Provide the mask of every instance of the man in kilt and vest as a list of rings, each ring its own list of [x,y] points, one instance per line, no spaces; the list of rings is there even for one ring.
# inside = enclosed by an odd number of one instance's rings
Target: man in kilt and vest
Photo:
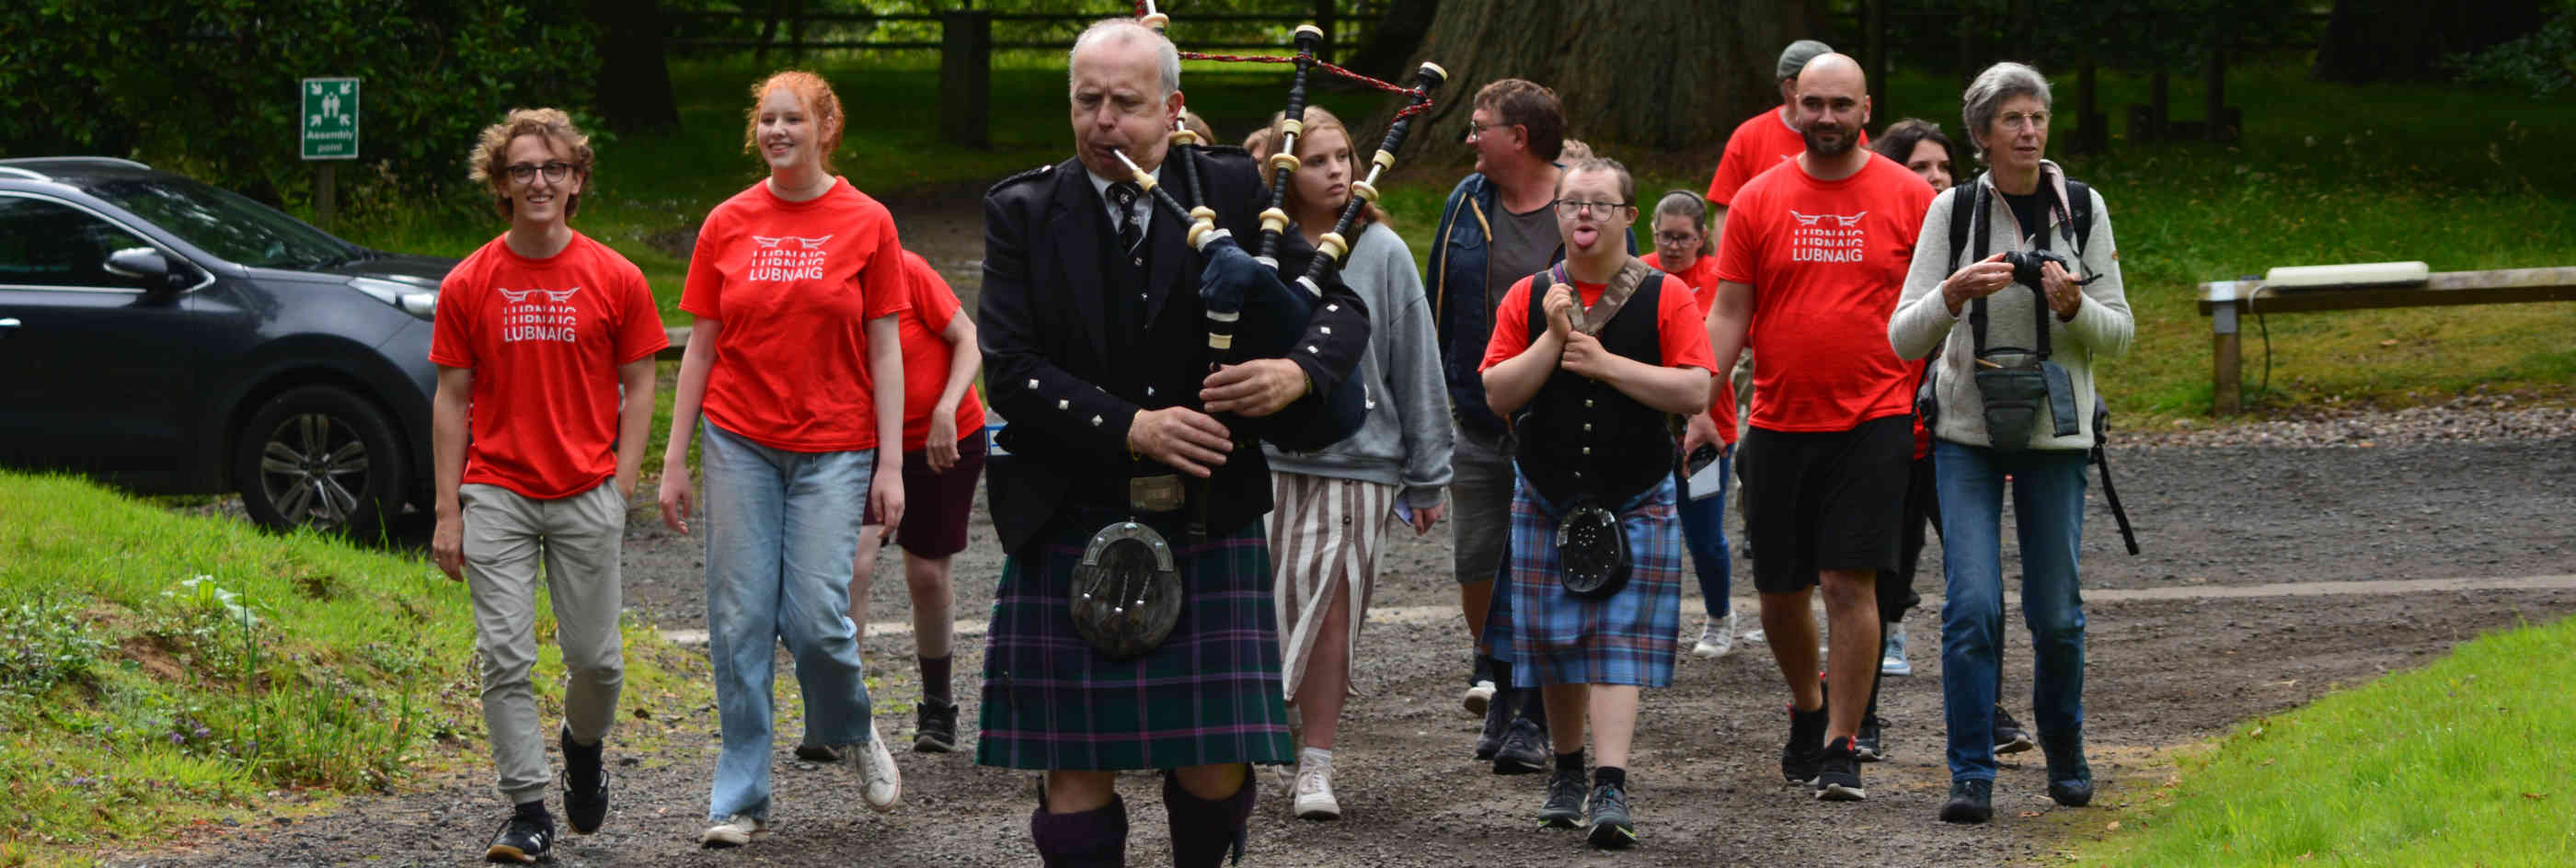
[[[979,328],[991,404],[1008,423],[988,472],[990,511],[1008,555],[990,619],[977,755],[980,764],[1045,772],[1030,834],[1046,866],[1123,865],[1128,813],[1112,786],[1119,770],[1160,770],[1176,866],[1214,866],[1239,843],[1256,794],[1249,764],[1294,762],[1282,687],[1269,555],[1260,519],[1272,506],[1268,469],[1255,439],[1276,439],[1354,369],[1370,338],[1366,308],[1337,278],[1321,280],[1310,323],[1268,323],[1296,336],[1288,355],[1216,368],[1200,291],[1202,272],[1261,266],[1229,244],[1199,254],[1185,240],[1188,225],[1141,194],[1121,154],[1169,190],[1213,208],[1219,227],[1253,231],[1269,198],[1253,161],[1237,148],[1210,148],[1186,155],[1166,140],[1183,108],[1176,49],[1159,34],[1127,19],[1090,26],[1068,55],[1075,158],[1002,181],[984,199],[987,246]],[[1102,633],[1140,612],[1160,612],[1179,599],[1166,636]],[[1279,256],[1288,274],[1302,273],[1313,250],[1290,231]]]
[[[1628,760],[1641,688],[1669,686],[1677,645],[1682,548],[1673,469],[1677,450],[1672,417],[1706,409],[1716,368],[1690,287],[1641,263],[1622,243],[1636,215],[1631,175],[1617,161],[1595,158],[1577,162],[1559,177],[1553,206],[1566,254],[1563,262],[1519,281],[1503,299],[1481,368],[1487,401],[1496,414],[1510,421],[1517,443],[1510,551],[1500,596],[1512,607],[1508,635],[1488,640],[1509,643],[1515,686],[1542,690],[1555,764],[1538,819],[1549,828],[1585,827],[1592,846],[1620,849],[1638,839],[1628,807]],[[1586,728],[1598,763],[1586,781]]]

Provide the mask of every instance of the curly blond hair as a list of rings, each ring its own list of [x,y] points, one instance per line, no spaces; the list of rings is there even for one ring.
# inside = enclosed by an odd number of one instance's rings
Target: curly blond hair
[[[511,142],[520,136],[535,135],[544,137],[567,153],[580,188],[586,192],[595,155],[588,142],[588,137],[575,126],[567,113],[555,108],[521,108],[510,111],[503,120],[482,130],[467,160],[469,180],[494,192],[496,212],[505,219],[512,216],[512,201],[507,188],[507,151]],[[582,194],[577,192],[566,198],[566,217],[577,214]]]

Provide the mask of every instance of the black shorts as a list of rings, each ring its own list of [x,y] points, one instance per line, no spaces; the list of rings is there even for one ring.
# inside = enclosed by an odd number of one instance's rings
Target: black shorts
[[[1782,432],[1753,427],[1738,446],[1737,471],[1758,592],[1791,593],[1816,585],[1821,570],[1866,570],[1884,573],[1897,569],[1900,551],[1900,520],[1908,490],[1913,440],[1910,414],[1872,419],[1844,432]]]
[[[1880,617],[1883,622],[1899,622],[1906,611],[1921,604],[1921,596],[1915,589],[1922,553],[1927,541],[1927,529],[1938,532],[1939,510],[1931,457],[1927,456],[1910,461],[1909,480],[1904,512],[1900,518],[1900,559],[1896,569],[1879,577],[1875,583]]]
[[[906,498],[905,513],[894,539],[910,555],[928,559],[946,558],[964,549],[967,541],[967,528],[976,491],[986,462],[987,434],[980,428],[958,441],[958,460],[944,473],[934,472],[928,463],[926,449],[904,452],[902,471]],[[882,523],[871,504],[862,522],[872,527]]]

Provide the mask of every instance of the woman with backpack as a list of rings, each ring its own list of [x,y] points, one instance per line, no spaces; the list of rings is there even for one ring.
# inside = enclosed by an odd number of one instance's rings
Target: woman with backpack
[[[1979,823],[1991,818],[1995,764],[1993,735],[2003,633],[2000,528],[2003,487],[2010,478],[2023,563],[2023,610],[2034,648],[2034,723],[2046,759],[2048,795],[2063,806],[2089,804],[2093,786],[2082,748],[2084,642],[2078,564],[2089,449],[2094,445],[2093,364],[2128,350],[2135,325],[2123,291],[2110,222],[2100,197],[2045,158],[2051,93],[2044,77],[2026,65],[2005,61],[1982,71],[1962,97],[1966,136],[1991,171],[1937,196],[1924,221],[1902,299],[1888,327],[1891,345],[1901,357],[1920,358],[1941,349],[1929,373],[1938,416],[1930,420],[1947,589],[1942,615],[1943,688],[1952,789],[1940,815],[1947,822]]]

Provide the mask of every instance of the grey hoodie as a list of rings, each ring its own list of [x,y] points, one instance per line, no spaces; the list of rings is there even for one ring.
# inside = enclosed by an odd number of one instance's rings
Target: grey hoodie
[[[1402,487],[1407,507],[1424,508],[1440,504],[1451,478],[1452,431],[1435,330],[1422,282],[1406,243],[1381,223],[1372,223],[1355,239],[1342,275],[1343,283],[1361,296],[1373,320],[1370,342],[1350,380],[1365,386],[1367,414],[1361,429],[1345,440],[1315,452],[1286,452],[1264,443],[1272,471],[1362,480]]]

